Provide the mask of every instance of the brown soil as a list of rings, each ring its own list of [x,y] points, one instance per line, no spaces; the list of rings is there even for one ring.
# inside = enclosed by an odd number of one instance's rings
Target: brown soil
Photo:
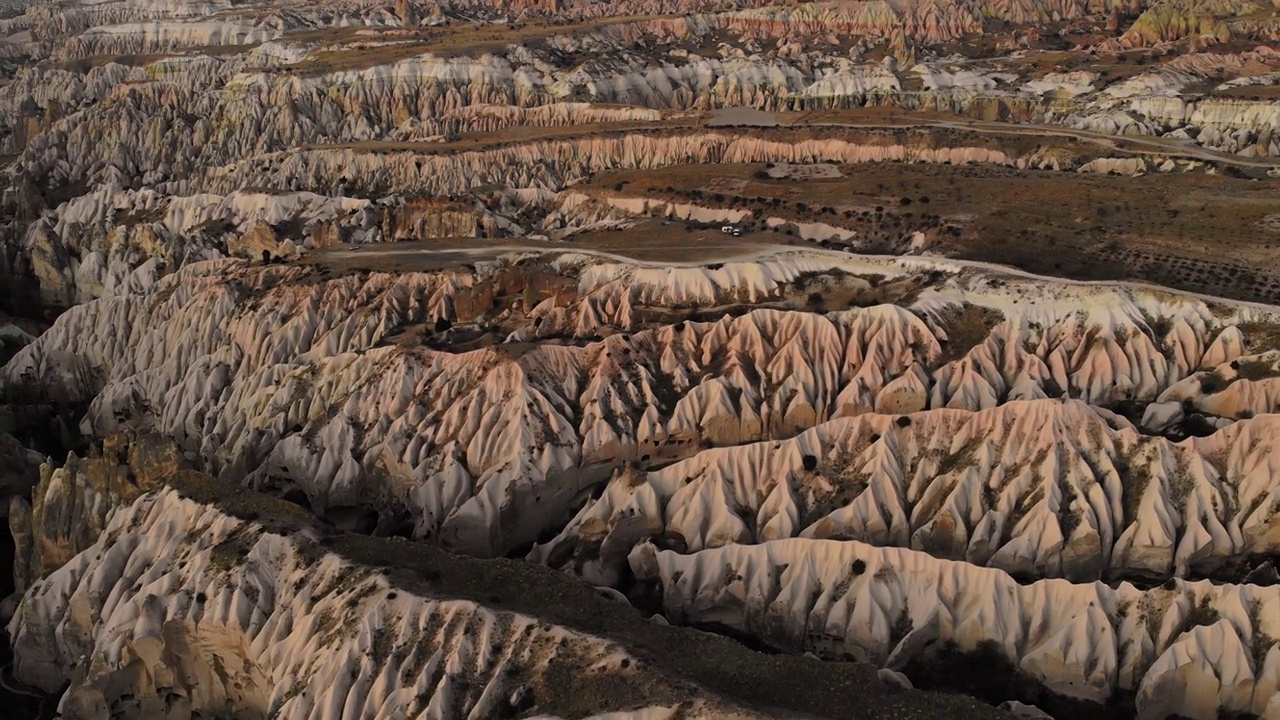
[[[855,230],[864,238],[905,236],[919,229],[930,237],[929,251],[960,258],[1004,264],[1040,274],[1087,280],[1138,279],[1179,289],[1239,299],[1280,304],[1280,238],[1258,231],[1259,223],[1280,209],[1273,182],[1198,173],[1150,175],[1134,178],[983,166],[959,167],[884,163],[841,166],[842,178],[796,181],[759,178],[764,165],[689,165],[655,170],[600,173],[583,187],[607,194],[620,182],[628,182],[623,195],[647,195],[701,205],[758,209],[764,214],[826,223]],[[735,195],[712,192],[725,178],[746,181]]]

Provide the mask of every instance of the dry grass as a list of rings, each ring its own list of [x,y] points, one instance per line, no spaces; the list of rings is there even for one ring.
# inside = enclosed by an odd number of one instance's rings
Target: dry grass
[[[856,109],[838,109],[816,110],[804,112],[781,112],[775,113],[782,125],[800,127],[807,125],[817,125],[834,123],[843,124],[865,124],[869,126],[894,125],[909,126],[923,122],[963,119],[960,115],[925,110],[915,111],[907,111],[895,106],[870,106]]]
[[[693,262],[717,260],[745,255],[780,246],[793,246],[808,247],[808,244],[772,231],[748,233],[736,238],[717,229],[693,228],[682,223],[650,219],[638,222],[632,227],[619,230],[601,230],[582,233],[573,236],[567,241],[565,249],[570,250],[582,248],[625,255],[639,260],[651,262]]]
[[[967,304],[950,307],[939,320],[947,336],[939,363],[945,364],[965,356],[972,348],[986,340],[992,329],[1004,321],[1004,315],[997,310]]]
[[[1245,338],[1247,351],[1251,353],[1260,353],[1273,350],[1280,350],[1280,324],[1257,321],[1239,323],[1238,327]]]
[[[619,230],[599,230],[574,235],[564,241],[536,241],[525,238],[486,240],[474,238],[449,238],[371,246],[352,251],[342,248],[321,250],[307,256],[307,262],[340,273],[357,271],[390,272],[429,271],[471,263],[511,252],[516,248],[538,248],[553,252],[571,252],[585,250],[618,254],[643,262],[711,262],[787,246],[812,247],[807,243],[770,231],[765,231],[733,237],[712,229],[686,230],[683,223],[666,224],[660,220],[642,220],[633,227]]]
[[[174,55],[168,54],[146,54],[142,55],[97,55],[56,63],[55,68],[71,72],[86,73],[95,68],[104,66],[112,63],[126,65],[132,67],[140,67]]]
[[[1137,279],[1184,290],[1248,300],[1280,303],[1280,244],[1257,227],[1280,214],[1280,199],[1269,184],[1223,175],[1159,174],[1130,178],[978,165],[960,167],[899,163],[840,165],[841,178],[795,180],[767,178],[764,165],[686,164],[662,169],[600,172],[578,187],[591,193],[637,196],[715,207],[732,207],[798,222],[822,222],[857,232],[860,252],[901,253],[904,239],[916,231],[925,231],[929,250],[956,257],[1006,264],[1036,273],[1086,280]],[[803,123],[879,121],[885,109],[784,115],[789,127],[728,131],[783,142],[807,138],[836,138],[852,142],[935,147],[963,145],[1005,149],[1019,155],[1039,150],[1080,163],[1104,154],[1095,144],[1063,137],[1039,136],[1013,128],[1005,135],[993,124],[984,124],[991,132],[930,128],[856,129],[813,126],[803,129]],[[366,142],[350,146],[365,151],[441,153],[486,150],[509,143],[617,132],[686,132],[698,123],[697,119],[552,128],[523,128],[465,135],[447,143]],[[682,229],[646,225],[628,231],[592,233],[584,237],[589,246],[607,250],[645,247],[657,235],[676,235],[654,259],[678,260]],[[797,243],[776,232],[767,243]]]
[[[167,58],[194,55],[204,55],[216,57],[224,57],[236,55],[246,52],[257,46],[256,44],[245,44],[241,45],[212,45],[183,48],[168,53],[150,54],[114,54],[96,55],[57,63],[54,67],[71,72],[86,73],[95,68],[114,63],[135,67],[141,67]]]
[[[1012,61],[1010,67],[1038,76],[1049,73],[1085,70],[1100,74],[1099,84],[1115,82],[1154,70],[1158,66],[1151,56],[1151,51],[1144,49],[1133,49],[1121,53],[1092,55],[1076,51],[1057,51],[1033,52]]]
[[[958,167],[885,163],[840,166],[843,178],[798,181],[757,179],[763,165],[689,165],[653,170],[600,173],[583,187],[607,193],[619,182],[628,182],[626,193],[712,206],[736,206],[779,216],[848,227],[866,237],[877,233],[902,236],[922,227],[943,228],[930,248],[951,256],[1007,264],[1037,273],[1087,280],[1138,279],[1190,291],[1265,302],[1280,302],[1280,244],[1256,229],[1259,221],[1280,211],[1280,200],[1270,183],[1195,173],[1124,178],[1066,172],[1026,171],[987,166]],[[727,179],[741,182],[737,194],[712,191]]]
[[[1224,98],[1264,101],[1273,101],[1280,100],[1280,85],[1255,85],[1251,86],[1242,86],[1219,89],[1215,88],[1211,89],[1209,94],[1215,97]]]
[[[460,22],[407,33],[401,30],[388,31],[381,38],[397,43],[375,48],[342,48],[320,53],[301,63],[291,66],[293,70],[306,74],[316,74],[344,70],[361,70],[427,53],[442,57],[474,56],[505,51],[508,46],[533,43],[553,35],[573,35],[591,31],[607,25],[626,23],[648,18],[625,16],[601,18],[574,24],[558,24],[545,20],[524,21],[505,25],[484,25]],[[330,43],[366,42],[380,39],[378,34],[367,34],[368,28],[336,28],[291,35],[287,38],[291,41]],[[356,34],[360,30],[365,30],[366,34]]]
[[[612,123],[595,123],[567,126],[542,127],[538,126],[522,126],[506,128],[491,132],[479,132],[463,133],[446,142],[415,142],[370,140],[350,143],[309,145],[298,148],[304,150],[349,148],[365,152],[415,152],[425,154],[442,154],[493,149],[506,145],[564,138],[578,138],[598,134],[648,130],[675,130],[693,128],[690,123],[664,120],[655,122],[635,121]]]

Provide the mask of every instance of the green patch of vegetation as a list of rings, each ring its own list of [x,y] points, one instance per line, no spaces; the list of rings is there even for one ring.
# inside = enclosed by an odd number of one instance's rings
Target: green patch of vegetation
[[[217,545],[213,547],[210,553],[210,563],[213,569],[223,574],[234,574],[243,563],[257,541],[260,534],[253,529],[251,525],[241,525]]]
[[[1263,667],[1268,653],[1277,641],[1261,629],[1261,601],[1254,599],[1249,602],[1247,610],[1253,632],[1252,637],[1251,653],[1253,661],[1253,668],[1255,673],[1260,673]]]
[[[163,202],[153,208],[136,212],[127,212],[123,209],[116,210],[112,219],[114,226],[129,226],[155,223],[164,219],[168,209],[168,202]]]
[[[1114,329],[1114,337],[1119,347],[1126,348],[1130,338],[1130,328],[1122,326]]]
[[[959,470],[965,469],[975,464],[977,451],[981,446],[983,441],[981,437],[975,436],[966,441],[960,449],[944,456],[940,461],[936,475],[943,476]]]
[[[1013,533],[1019,522],[1025,517],[1027,513],[1044,499],[1045,493],[1042,485],[1038,485],[1014,507],[1006,521],[1003,534],[1003,538],[1006,543],[1013,537]]]
[[[1122,450],[1118,452],[1115,461],[1115,467],[1123,489],[1122,499],[1123,505],[1123,523],[1126,528],[1135,522],[1138,516],[1141,501],[1152,477],[1141,443],[1127,453]]]
[[[1195,487],[1195,481],[1191,474],[1190,464],[1185,455],[1180,453],[1177,458],[1173,475],[1170,481],[1170,498],[1179,509],[1186,508],[1186,500]]]
[[[890,629],[889,643],[889,647],[893,648],[915,628],[909,614],[909,606],[905,603],[898,617]]]
[[[319,615],[314,630],[316,636],[321,647],[328,647],[337,643],[344,629],[337,614],[331,609],[324,609]]]
[[[1164,339],[1172,329],[1172,322],[1167,316],[1156,317],[1144,316],[1146,329],[1149,331],[1150,337],[1155,344],[1163,349]]]
[[[1210,599],[1208,595],[1203,595],[1197,601],[1192,595],[1192,606],[1184,622],[1184,632],[1188,631],[1197,626],[1209,626],[1218,622],[1221,618],[1219,612],[1210,605]]]
[[[1241,360],[1232,364],[1240,380],[1257,381],[1270,378],[1280,377],[1280,372],[1277,371],[1276,364],[1273,359],[1256,358],[1247,360]]]
[[[1077,496],[1073,488],[1064,481],[1059,483],[1059,488],[1062,498],[1059,504],[1058,519],[1063,538],[1069,540],[1081,520],[1072,507]]]
[[[1000,311],[967,303],[950,307],[939,316],[939,323],[948,338],[942,344],[942,353],[939,359],[941,365],[964,357],[972,348],[986,340],[994,328],[1004,321],[1004,316]]]
[[[1252,358],[1233,361],[1231,367],[1235,373],[1234,377],[1226,378],[1218,369],[1200,375],[1198,379],[1201,392],[1205,395],[1210,395],[1222,392],[1238,380],[1258,381],[1269,378],[1280,377],[1280,370],[1277,369],[1275,360],[1267,358]]]
[[[1160,638],[1160,633],[1167,610],[1167,605],[1159,603],[1159,599],[1154,596],[1148,595],[1142,599],[1141,604],[1142,618],[1148,634],[1153,640]]]
[[[1239,323],[1238,327],[1245,339],[1246,348],[1252,353],[1259,353],[1272,350],[1280,350],[1280,323],[1275,323],[1256,321]]]

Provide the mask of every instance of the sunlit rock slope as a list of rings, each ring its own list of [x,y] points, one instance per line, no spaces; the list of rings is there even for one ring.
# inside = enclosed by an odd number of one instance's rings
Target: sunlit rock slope
[[[658,624],[561,576],[519,562],[465,561],[410,544],[330,535],[294,506],[242,493],[193,472],[167,476],[169,485],[118,509],[95,542],[28,591],[9,628],[16,641],[15,676],[37,687],[57,692],[70,680],[61,702],[62,712],[78,717],[206,716],[328,718],[584,716],[747,718],[807,714],[852,701],[865,717],[902,717],[904,713],[939,713],[962,718],[997,717],[973,701],[907,692],[882,684],[868,668],[829,668],[795,657],[750,668],[750,652],[727,641]],[[806,671],[830,683],[828,690],[795,697],[788,682]],[[726,679],[719,663],[744,667],[741,676]],[[532,581],[543,588],[532,594],[513,590]]]

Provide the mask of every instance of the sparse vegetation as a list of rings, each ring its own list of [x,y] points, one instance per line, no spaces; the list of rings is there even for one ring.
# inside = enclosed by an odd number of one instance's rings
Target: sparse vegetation
[[[1221,617],[1218,611],[1212,606],[1208,595],[1203,595],[1197,599],[1193,596],[1190,608],[1184,624],[1184,631],[1200,626],[1208,626],[1217,623]]]
[[[943,349],[938,364],[945,364],[964,357],[971,349],[987,339],[993,329],[1004,321],[1004,315],[999,310],[966,304],[950,306],[939,318],[939,323],[946,335],[946,340],[940,343]]]

